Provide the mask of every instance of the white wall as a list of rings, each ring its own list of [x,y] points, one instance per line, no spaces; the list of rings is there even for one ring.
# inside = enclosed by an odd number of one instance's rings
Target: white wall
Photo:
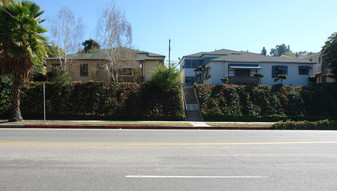
[[[223,62],[210,62],[210,63],[206,65],[211,67],[211,79],[208,81],[211,81],[211,84],[222,84],[221,78],[226,77],[227,77],[227,70],[228,70],[226,66],[227,66],[227,64]]]
[[[185,83],[186,76],[187,77],[195,77],[195,71],[193,71],[197,68],[187,68],[183,67],[181,70],[181,78],[182,82],[186,88],[188,86]],[[182,64],[185,60],[185,59],[184,57],[179,63],[179,64],[181,68],[181,62]],[[192,58],[187,58],[190,59],[194,59]],[[200,60],[198,59],[197,59],[195,60]]]
[[[180,72],[180,77],[182,85],[183,84],[185,83],[185,70],[183,67]]]
[[[264,74],[264,78],[261,79],[261,84],[266,85],[273,85],[281,83],[279,82],[281,81],[275,82],[274,83],[274,78],[272,78],[272,66],[288,66],[288,79],[284,80],[283,83],[285,85],[299,86],[300,85],[308,85],[308,80],[309,76],[313,76],[313,69],[309,69],[309,75],[299,75],[299,66],[308,66],[313,67],[313,64],[283,64],[265,63],[261,63],[261,65],[262,69],[257,72]]]
[[[187,76],[191,77],[195,77],[195,70],[194,72],[195,68],[186,68],[184,69],[185,71],[185,78],[186,76],[189,77]]]

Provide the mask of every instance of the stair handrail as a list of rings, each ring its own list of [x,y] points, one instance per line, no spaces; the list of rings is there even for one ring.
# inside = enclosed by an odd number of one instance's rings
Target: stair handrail
[[[195,87],[193,87],[194,94],[198,107],[199,114],[202,121],[204,121],[202,117],[200,105],[198,97],[197,92]]]

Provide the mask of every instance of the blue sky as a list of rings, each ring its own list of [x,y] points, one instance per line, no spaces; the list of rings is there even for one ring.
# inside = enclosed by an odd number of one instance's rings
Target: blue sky
[[[337,32],[337,0],[285,0],[281,1],[251,0],[177,0],[115,0],[116,5],[124,12],[133,29],[133,46],[137,49],[166,55],[168,60],[168,42],[171,38],[171,60],[178,62],[178,57],[203,51],[211,51],[222,48],[236,50],[241,50],[260,53],[264,46],[269,54],[271,48],[284,43],[289,46],[293,52],[304,51],[319,52],[326,40],[333,32]],[[45,11],[46,27],[51,18],[55,17],[62,6],[68,7],[76,16],[81,18],[86,28],[84,40],[91,38],[95,39],[96,24],[103,7],[112,1],[104,0],[31,0],[39,5]]]

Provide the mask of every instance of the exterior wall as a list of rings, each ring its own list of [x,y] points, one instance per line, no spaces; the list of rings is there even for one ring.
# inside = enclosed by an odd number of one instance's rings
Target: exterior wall
[[[99,80],[103,80],[97,75],[97,71],[98,71],[100,66],[106,62],[102,60],[76,60],[71,63],[68,72],[70,76],[72,81],[80,81]],[[141,79],[147,80],[150,78],[158,65],[158,61],[144,61],[143,64],[143,78]],[[80,64],[88,64],[88,76],[80,76]],[[47,63],[47,71],[50,72],[52,71],[52,65],[55,64],[59,64],[59,60],[48,60]],[[122,78],[125,79],[127,78]]]
[[[211,77],[208,81],[212,84],[222,84],[221,78],[226,77],[227,77],[228,71],[226,70],[228,70],[226,66],[227,66],[227,63],[221,62],[210,62],[210,64],[208,64],[211,68]]]
[[[212,68],[212,63],[209,63],[205,65],[205,68],[208,68],[209,66],[210,70],[208,72],[209,75],[211,75],[211,78],[206,78],[206,72],[204,71],[202,72],[203,78],[204,79],[203,82],[205,84],[213,84],[212,81],[213,74],[212,71],[213,71]]]
[[[272,66],[287,66],[288,68],[287,74],[288,78],[285,80],[283,80],[283,84],[286,85],[296,86],[303,85],[308,85],[309,82],[308,79],[311,76],[313,76],[313,69],[309,69],[309,74],[307,75],[299,75],[299,66],[308,66],[313,67],[313,64],[291,64],[271,63],[263,63],[259,65],[263,68],[256,72],[264,74],[264,78],[261,79],[261,84],[264,85],[271,85],[269,86],[275,85],[280,83],[280,79],[278,82],[274,82],[274,78],[272,76]],[[221,78],[225,77],[229,77],[228,74],[228,63],[222,62],[210,62],[204,67],[211,67],[211,78],[207,79],[204,79],[203,83],[206,84],[222,84]],[[256,81],[256,79],[252,77],[252,80]]]
[[[160,62],[154,61],[144,61],[143,64],[143,73],[144,79],[145,81],[149,80],[149,79],[152,75],[152,74],[156,69],[159,63]]]
[[[264,76],[261,80],[261,84],[266,85],[273,85],[281,83],[279,82],[281,81],[275,82],[274,83],[274,79],[272,76],[272,66],[288,66],[288,75],[287,73],[288,78],[285,80],[283,80],[283,84],[286,85],[296,86],[303,85],[307,86],[309,82],[308,79],[311,76],[313,76],[313,69],[309,69],[309,75],[299,75],[299,66],[308,66],[313,67],[313,64],[286,64],[278,63],[280,64],[274,63],[262,63],[261,65],[262,69],[259,72],[265,75]]]
[[[181,67],[180,70],[180,77],[182,85],[185,85],[185,69]]]
[[[98,69],[98,64],[100,65],[104,64],[104,61],[94,60],[77,60],[70,63],[69,66],[68,72],[70,76],[72,81],[86,81],[99,79],[96,73]],[[82,64],[88,64],[88,76],[81,76],[80,73],[80,65]],[[55,64],[59,64],[59,61],[57,60],[53,60],[51,61],[47,61],[47,72],[51,72],[52,70],[52,65]]]
[[[192,58],[186,57],[181,60],[179,64],[180,64],[181,72],[182,70],[181,74],[181,78],[182,82],[185,87],[190,87],[194,85],[192,84],[187,84],[186,81],[186,77],[189,77],[194,78],[195,76],[195,71],[193,71],[197,68],[195,67],[191,68],[187,67],[185,67],[185,63],[186,59],[189,60],[196,60],[201,62],[203,60],[200,58]]]
[[[77,61],[73,63],[72,63],[70,68],[69,71],[68,71],[71,77],[72,81],[86,81],[93,80],[97,78],[96,72],[98,69],[97,64],[102,64],[105,62],[89,61]],[[88,76],[80,76],[80,65],[83,64],[88,64]]]

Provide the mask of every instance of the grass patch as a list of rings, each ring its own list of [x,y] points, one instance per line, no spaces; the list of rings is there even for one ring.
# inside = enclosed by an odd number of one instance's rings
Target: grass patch
[[[253,124],[247,123],[206,123],[206,124],[211,126],[226,127],[270,127],[274,124],[270,123],[251,123]]]
[[[30,122],[25,122],[25,124],[32,124],[51,125],[91,125],[95,126],[95,125],[99,126],[104,125],[130,125],[149,126],[182,126],[187,127],[192,126],[192,124],[188,122],[162,122],[138,121],[131,122],[123,121],[47,121],[46,123],[42,121],[38,121],[34,122],[35,121],[28,121]]]

